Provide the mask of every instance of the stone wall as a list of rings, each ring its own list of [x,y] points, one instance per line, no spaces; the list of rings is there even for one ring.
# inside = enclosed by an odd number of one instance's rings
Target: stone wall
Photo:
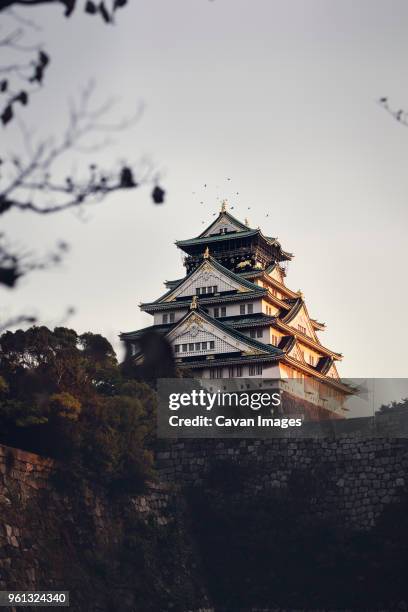
[[[57,467],[51,460],[18,450],[0,446],[0,589],[31,590],[38,589],[71,590],[71,610],[91,612],[116,610],[179,611],[211,609],[205,573],[197,544],[191,498],[188,490],[211,491],[215,504],[230,497],[255,501],[262,508],[262,498],[284,500],[286,496],[296,496],[296,516],[306,512],[316,517],[332,517],[339,525],[369,531],[385,508],[403,498],[407,493],[408,439],[364,439],[350,435],[334,439],[207,440],[161,441],[156,458],[159,479],[139,495],[112,497],[101,487],[89,482],[60,483]]]
[[[352,527],[367,529],[373,526],[386,505],[399,500],[408,490],[408,440],[379,438],[363,439],[353,436],[333,439],[205,440],[184,440],[163,442],[157,456],[158,469],[163,480],[187,486],[204,486],[208,477],[214,478],[214,470],[221,472],[233,464],[243,467],[242,476],[236,476],[245,481],[239,495],[281,495],[287,493],[288,487],[299,481],[303,487],[307,482],[313,489],[312,509],[321,516],[338,516]]]
[[[115,498],[91,482],[59,483],[56,467],[52,460],[16,449],[0,446],[0,589],[17,590],[69,590],[71,594],[71,609],[75,611],[146,610],[172,609],[177,610],[199,608],[201,603],[206,603],[206,595],[192,568],[198,566],[188,533],[188,519],[183,501],[172,487],[164,483],[150,483],[143,494]],[[171,546],[172,564],[161,554],[164,541]]]

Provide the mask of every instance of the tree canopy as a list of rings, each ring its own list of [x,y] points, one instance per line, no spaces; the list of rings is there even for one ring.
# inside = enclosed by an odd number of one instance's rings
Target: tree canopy
[[[78,335],[74,330],[64,327],[56,327],[54,331],[43,326],[3,333],[0,338],[0,442],[57,458],[80,473],[114,486],[124,484],[128,487],[138,485],[151,474],[152,460],[151,449],[154,435],[156,404],[155,393],[147,384],[127,375],[124,368],[119,365],[111,344],[103,336],[89,332]]]

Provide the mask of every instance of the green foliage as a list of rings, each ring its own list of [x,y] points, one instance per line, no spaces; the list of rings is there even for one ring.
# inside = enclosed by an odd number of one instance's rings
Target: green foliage
[[[89,333],[79,335],[72,329],[57,327],[52,331],[43,326],[3,334],[0,339],[0,442],[54,457],[63,460],[66,468],[78,474],[93,478],[116,489],[138,489],[147,477],[152,477],[152,454],[149,449],[152,442],[155,423],[156,397],[151,388],[126,376],[119,366],[113,348],[102,335]]]
[[[92,473],[101,475],[103,482],[117,490],[128,489],[138,490],[146,477],[152,477],[153,454],[146,447],[147,440],[153,428],[153,424],[149,421],[144,404],[136,397],[127,394],[104,398],[89,409],[86,416],[87,424],[84,431],[81,460],[83,468]]]
[[[67,419],[73,421],[77,421],[81,413],[81,402],[69,393],[67,392],[63,392],[59,393],[56,393],[50,396],[50,410],[51,416],[55,416],[57,418]]]

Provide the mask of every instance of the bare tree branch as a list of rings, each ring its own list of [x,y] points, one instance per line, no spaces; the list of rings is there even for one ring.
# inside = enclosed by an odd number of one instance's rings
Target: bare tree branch
[[[153,201],[158,204],[164,201],[164,191],[156,184],[157,180],[153,173],[153,165],[148,165],[145,172],[134,170],[129,163],[123,162],[115,169],[104,170],[95,163],[89,164],[78,178],[73,173],[63,178],[58,170],[64,160],[64,156],[91,141],[89,148],[97,149],[107,143],[99,140],[99,134],[107,132],[113,133],[122,131],[135,123],[141,115],[142,109],[141,105],[133,116],[114,123],[109,122],[108,115],[113,106],[112,99],[94,108],[91,103],[95,87],[91,82],[83,91],[77,102],[71,101],[68,123],[60,138],[44,138],[38,142],[34,142],[34,135],[26,127],[23,122],[19,122],[26,151],[23,155],[12,155],[0,164],[0,216],[13,210],[47,215],[102,202],[111,193],[125,189],[134,189],[149,183],[154,185],[152,192]],[[31,253],[23,253],[12,249],[5,242],[4,236],[0,236],[0,283],[12,288],[20,277],[34,270],[42,270],[60,262],[66,248],[66,244],[60,243],[55,251],[42,260]],[[91,142],[97,136],[98,142]]]
[[[90,15],[98,15],[107,23],[113,23],[115,14],[118,9],[122,8],[127,4],[127,0],[111,0],[108,7],[105,1],[86,0],[78,3],[77,0],[0,0],[0,12],[13,7],[19,7],[30,8],[42,5],[51,5],[51,4],[64,6],[64,15],[69,18],[80,3],[84,12]]]
[[[379,105],[383,108],[398,122],[408,128],[408,111],[401,109],[396,110],[392,108],[389,104],[387,97],[383,97],[378,100]]]
[[[94,89],[92,83],[85,89],[77,102],[71,102],[67,127],[59,138],[54,137],[35,139],[33,130],[28,129],[16,113],[19,108],[27,105],[32,94],[41,88],[51,58],[35,39],[33,43],[25,37],[27,27],[37,33],[41,29],[30,19],[15,12],[18,7],[23,8],[54,4],[64,6],[67,18],[81,5],[85,13],[99,16],[107,23],[113,23],[115,12],[127,4],[127,0],[100,0],[96,3],[91,0],[0,0],[0,10],[11,19],[10,30],[0,37],[0,48],[8,53],[10,59],[0,67],[0,122],[7,127],[16,117],[23,139],[23,153],[16,154],[12,153],[0,158],[0,216],[12,210],[46,215],[76,208],[80,214],[85,205],[102,202],[112,192],[125,189],[134,189],[145,184],[152,184],[151,198],[157,205],[164,201],[165,192],[159,185],[150,163],[143,173],[140,167],[138,173],[128,162],[123,161],[115,168],[103,169],[95,163],[89,164],[79,176],[72,172],[66,176],[61,175],[61,168],[66,166],[66,155],[75,152],[97,152],[112,141],[107,136],[128,128],[140,117],[142,110],[141,105],[132,117],[115,123],[108,121],[108,115],[115,101],[110,99],[97,107],[91,106],[91,99]],[[41,258],[30,252],[11,246],[4,235],[0,233],[0,284],[12,288],[22,276],[34,270],[43,270],[60,262],[68,246],[61,241],[52,252]]]
[[[38,31],[38,26],[31,20],[19,15],[14,9],[18,7],[23,8],[54,4],[63,6],[65,10],[65,16],[69,17],[74,11],[78,4],[81,4],[84,12],[90,15],[99,15],[106,24],[113,24],[116,11],[127,4],[127,0],[111,0],[109,6],[103,1],[87,0],[79,3],[75,0],[0,0],[0,12],[4,11],[6,15],[18,24],[18,28],[12,27],[10,31],[0,39],[0,47],[10,51],[19,52],[26,55],[21,59],[17,58],[0,66],[0,73],[3,77],[0,81],[0,120],[4,127],[9,124],[15,116],[15,111],[19,104],[25,107],[29,102],[30,96],[43,84],[44,76],[50,61],[50,57],[41,44],[22,44],[25,33],[24,27]],[[31,57],[27,58],[27,53],[31,53]]]
[[[4,179],[0,181],[0,215],[14,209],[44,214],[54,213],[80,206],[86,202],[99,202],[112,192],[123,189],[133,189],[148,181],[150,177],[136,178],[132,169],[128,164],[124,164],[115,171],[106,171],[94,164],[90,165],[82,179],[78,180],[71,176],[67,176],[64,181],[53,179],[54,164],[66,153],[77,148],[85,139],[101,132],[115,132],[125,130],[137,120],[142,110],[137,111],[134,116],[116,123],[110,123],[103,120],[113,105],[110,101],[94,109],[89,105],[94,88],[93,83],[83,91],[78,104],[71,103],[71,109],[68,125],[60,140],[56,142],[50,139],[42,140],[33,147],[31,141],[31,136],[25,131],[25,141],[30,155],[26,162],[17,157],[9,161],[2,174],[9,173],[9,183],[3,187]],[[44,202],[44,195],[52,195],[55,199],[50,203]],[[105,140],[93,145],[94,151],[106,144]]]

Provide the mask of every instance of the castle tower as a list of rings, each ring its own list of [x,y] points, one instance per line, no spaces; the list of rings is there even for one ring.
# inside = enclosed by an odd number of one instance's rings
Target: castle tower
[[[121,334],[120,338],[128,345],[136,361],[143,359],[139,351],[138,341],[144,332],[151,329],[165,335],[173,347],[178,368],[188,370],[194,377],[219,379],[248,377],[282,379],[291,387],[293,394],[324,412],[331,411],[342,414],[344,400],[351,390],[339,379],[336,364],[343,356],[321,344],[318,334],[326,325],[310,318],[302,292],[288,289],[285,280],[287,263],[294,256],[283,250],[278,239],[264,235],[262,231],[242,223],[227,211],[225,201],[217,218],[197,237],[175,243],[185,254],[186,274],[183,278],[166,282],[167,291],[155,301],[141,304],[141,309],[155,317],[151,328]]]

